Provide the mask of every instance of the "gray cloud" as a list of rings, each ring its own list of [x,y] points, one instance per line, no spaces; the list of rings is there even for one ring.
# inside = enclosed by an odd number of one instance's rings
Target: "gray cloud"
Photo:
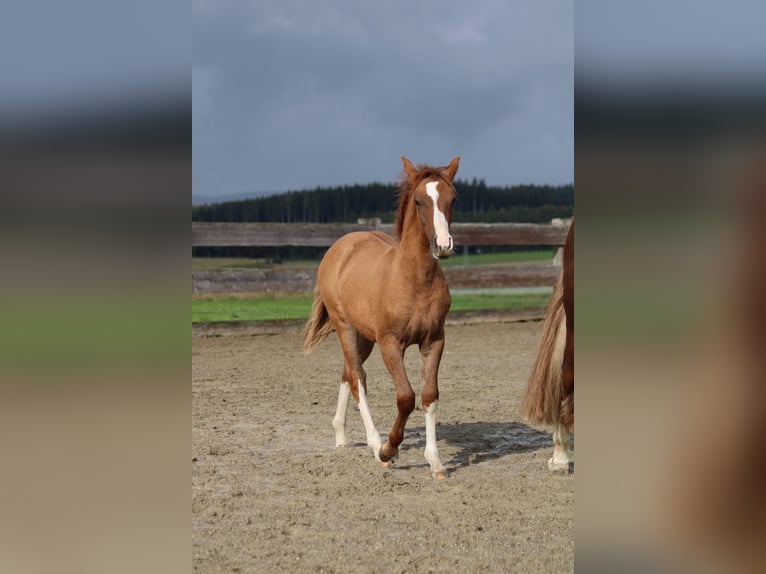
[[[400,168],[399,157],[404,154],[416,162],[444,163],[461,154],[461,177],[480,177],[497,184],[571,182],[573,175],[572,77],[573,73],[573,3],[530,1],[521,5],[497,1],[468,6],[455,2],[389,2],[372,4],[353,2],[262,2],[194,3],[193,93],[194,97],[194,193],[200,195],[280,191],[324,185],[394,179]]]

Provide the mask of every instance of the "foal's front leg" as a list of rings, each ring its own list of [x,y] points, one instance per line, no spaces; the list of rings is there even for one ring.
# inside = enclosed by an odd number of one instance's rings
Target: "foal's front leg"
[[[439,460],[438,450],[436,440],[436,413],[439,395],[437,375],[444,346],[444,341],[443,337],[435,341],[420,346],[423,384],[422,393],[422,406],[425,413],[426,439],[425,457],[429,464],[432,477],[436,479],[446,479],[446,470]]]
[[[399,446],[403,440],[404,428],[408,418],[415,406],[415,394],[407,377],[404,365],[404,347],[393,337],[380,342],[381,355],[386,366],[393,379],[397,399],[398,415],[390,432],[387,442],[383,444],[380,450],[380,460],[385,462],[390,460],[397,455]]]

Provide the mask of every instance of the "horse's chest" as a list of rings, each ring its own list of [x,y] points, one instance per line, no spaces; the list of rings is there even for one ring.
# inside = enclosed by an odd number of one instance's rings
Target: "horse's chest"
[[[399,318],[406,339],[417,341],[429,338],[443,329],[444,321],[449,308],[449,294],[436,299],[415,301]]]

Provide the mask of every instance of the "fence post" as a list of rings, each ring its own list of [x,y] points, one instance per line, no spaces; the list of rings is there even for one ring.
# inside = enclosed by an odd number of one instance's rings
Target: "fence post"
[[[553,258],[552,264],[556,266],[561,266],[563,263],[563,247],[559,246],[560,247],[557,247],[555,252]]]

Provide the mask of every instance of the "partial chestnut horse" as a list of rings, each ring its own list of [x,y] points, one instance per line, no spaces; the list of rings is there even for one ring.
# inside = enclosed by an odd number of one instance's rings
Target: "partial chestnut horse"
[[[456,194],[453,183],[459,164],[458,156],[446,167],[416,166],[403,156],[404,174],[400,184],[394,237],[380,232],[356,232],[345,235],[328,250],[319,267],[313,309],[304,331],[304,347],[307,353],[328,336],[334,326],[345,358],[334,424],[337,448],[347,446],[345,426],[349,392],[357,403],[366,432],[367,443],[382,466],[390,464],[403,440],[405,424],[415,405],[416,397],[405,371],[404,354],[407,347],[418,343],[422,365],[422,407],[425,412],[426,438],[425,456],[433,478],[446,478],[446,471],[439,459],[436,441],[436,410],[439,396],[437,374],[444,346],[444,324],[451,302],[450,290],[437,260],[449,257],[454,246],[449,228]],[[398,415],[384,445],[373,422],[367,398],[366,374],[362,365],[369,356],[376,341],[395,387]]]
[[[569,474],[572,461],[569,446],[569,435],[574,427],[574,313],[573,304],[574,282],[574,219],[570,226],[564,246],[562,271],[559,276],[544,320],[543,331],[521,408],[522,414],[529,421],[554,426],[553,438],[554,446],[553,456],[548,462],[549,472]]]

